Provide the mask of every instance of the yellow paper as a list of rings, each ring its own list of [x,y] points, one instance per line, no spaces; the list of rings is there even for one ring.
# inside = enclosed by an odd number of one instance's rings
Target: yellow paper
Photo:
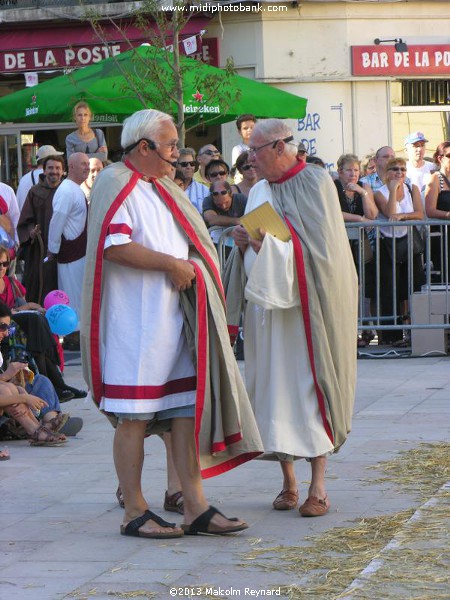
[[[284,242],[290,241],[291,237],[289,230],[284,222],[268,201],[261,205],[240,218],[240,222],[247,231],[250,237],[257,240],[263,239],[258,231],[261,229]]]

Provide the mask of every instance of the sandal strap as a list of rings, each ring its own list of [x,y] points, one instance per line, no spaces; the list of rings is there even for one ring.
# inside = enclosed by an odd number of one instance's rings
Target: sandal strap
[[[175,507],[183,504],[183,492],[179,491],[171,495],[170,496],[166,490],[165,497],[165,503]]]
[[[218,514],[230,521],[239,521],[239,519],[235,517],[231,518],[230,517],[226,517],[223,513],[213,506],[210,506],[207,510],[198,517],[190,524],[189,529],[190,533],[194,533],[196,532],[203,533],[208,532],[209,525],[213,517]]]
[[[124,531],[126,535],[139,537],[139,528],[147,522],[147,521],[152,520],[160,526],[166,528],[176,528],[176,523],[170,523],[166,521],[151,511],[147,509],[141,516],[134,519],[127,524]]]
[[[61,434],[54,432],[49,429],[42,423],[29,437],[30,442],[47,442],[45,443],[52,442],[62,442],[64,438],[61,438]],[[45,433],[45,438],[43,439],[40,438],[40,433]]]

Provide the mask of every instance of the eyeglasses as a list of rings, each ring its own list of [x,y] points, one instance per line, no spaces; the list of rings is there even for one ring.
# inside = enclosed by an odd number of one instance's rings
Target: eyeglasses
[[[241,167],[242,172],[243,171],[246,171],[252,168],[254,168],[254,165],[250,164],[248,164]]]
[[[227,172],[223,170],[224,171],[213,172],[209,173],[209,177],[212,178],[220,176],[226,176],[227,174]]]
[[[221,195],[224,196],[230,193],[229,192],[228,190],[221,190],[223,191],[212,192],[212,195],[215,196]]]
[[[4,268],[8,268],[10,266],[10,262],[8,261],[2,261],[4,262],[0,262],[0,267]]]
[[[185,168],[189,166],[191,167],[195,167],[196,165],[196,161],[181,161],[183,162],[178,162],[178,165],[183,168]]]
[[[211,156],[216,155],[220,155],[220,151],[216,150],[206,150],[199,155],[207,155]]]
[[[402,167],[396,166],[388,169],[388,170],[398,172],[405,172],[407,171],[406,167]]]
[[[0,332],[4,332],[9,331],[10,328],[10,324],[2,322],[0,322]]]
[[[124,154],[128,153],[136,147],[138,146],[141,141],[146,142],[149,149],[152,150],[156,150],[157,146],[164,146],[169,148],[172,153],[177,148],[179,140],[167,143],[158,142],[144,137],[124,148]]]
[[[272,145],[273,150],[279,142],[282,141],[286,143],[292,142],[294,138],[293,139],[293,135],[288,137],[274,140],[266,143],[258,147],[249,147],[248,153],[255,153],[262,149],[263,148]]]

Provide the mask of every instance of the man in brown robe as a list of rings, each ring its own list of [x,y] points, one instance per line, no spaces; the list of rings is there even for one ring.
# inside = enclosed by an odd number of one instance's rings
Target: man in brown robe
[[[49,156],[44,160],[43,167],[44,171],[39,177],[39,182],[30,189],[26,198],[20,217],[17,229],[19,240],[25,256],[25,266],[23,283],[27,291],[27,300],[41,304],[47,293],[58,288],[57,273],[57,263],[49,261],[45,263],[43,261],[47,254],[48,244],[48,233],[50,221],[53,213],[52,203],[54,194],[61,182],[64,170],[64,160],[62,156]]]

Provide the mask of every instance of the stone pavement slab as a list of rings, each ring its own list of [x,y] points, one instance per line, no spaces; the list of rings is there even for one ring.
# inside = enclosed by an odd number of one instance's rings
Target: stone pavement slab
[[[368,468],[422,442],[448,441],[450,424],[450,363],[448,358],[373,359],[358,361],[358,383],[353,430],[341,451],[330,459],[327,475],[327,487],[332,506],[328,515],[318,519],[302,519],[297,511],[279,512],[271,510],[271,503],[281,488],[280,468],[276,463],[255,460],[223,475],[203,482],[210,503],[227,513],[244,518],[251,528],[235,537],[188,537],[177,540],[148,540],[119,536],[122,513],[114,497],[117,484],[112,458],[113,431],[109,423],[88,400],[73,400],[63,405],[63,410],[84,419],[84,428],[62,448],[31,448],[26,441],[8,442],[12,460],[0,464],[1,503],[0,508],[0,598],[6,600],[60,600],[64,598],[108,600],[114,597],[171,598],[170,587],[208,586],[239,591],[241,597],[253,597],[244,589],[263,591],[281,585],[300,584],[293,575],[264,570],[244,558],[253,547],[300,546],[306,544],[305,537],[338,526],[348,526],[354,519],[396,512],[417,506],[417,500],[389,484],[371,483],[377,474]],[[181,522],[181,517],[162,510],[166,478],[164,447],[158,437],[146,440],[143,488],[150,505],[165,518]],[[66,377],[69,384],[83,388],[79,354],[67,353]],[[303,460],[297,463],[301,500],[306,497],[310,469]],[[178,598],[187,595],[177,589]],[[143,590],[141,597],[131,594]]]

